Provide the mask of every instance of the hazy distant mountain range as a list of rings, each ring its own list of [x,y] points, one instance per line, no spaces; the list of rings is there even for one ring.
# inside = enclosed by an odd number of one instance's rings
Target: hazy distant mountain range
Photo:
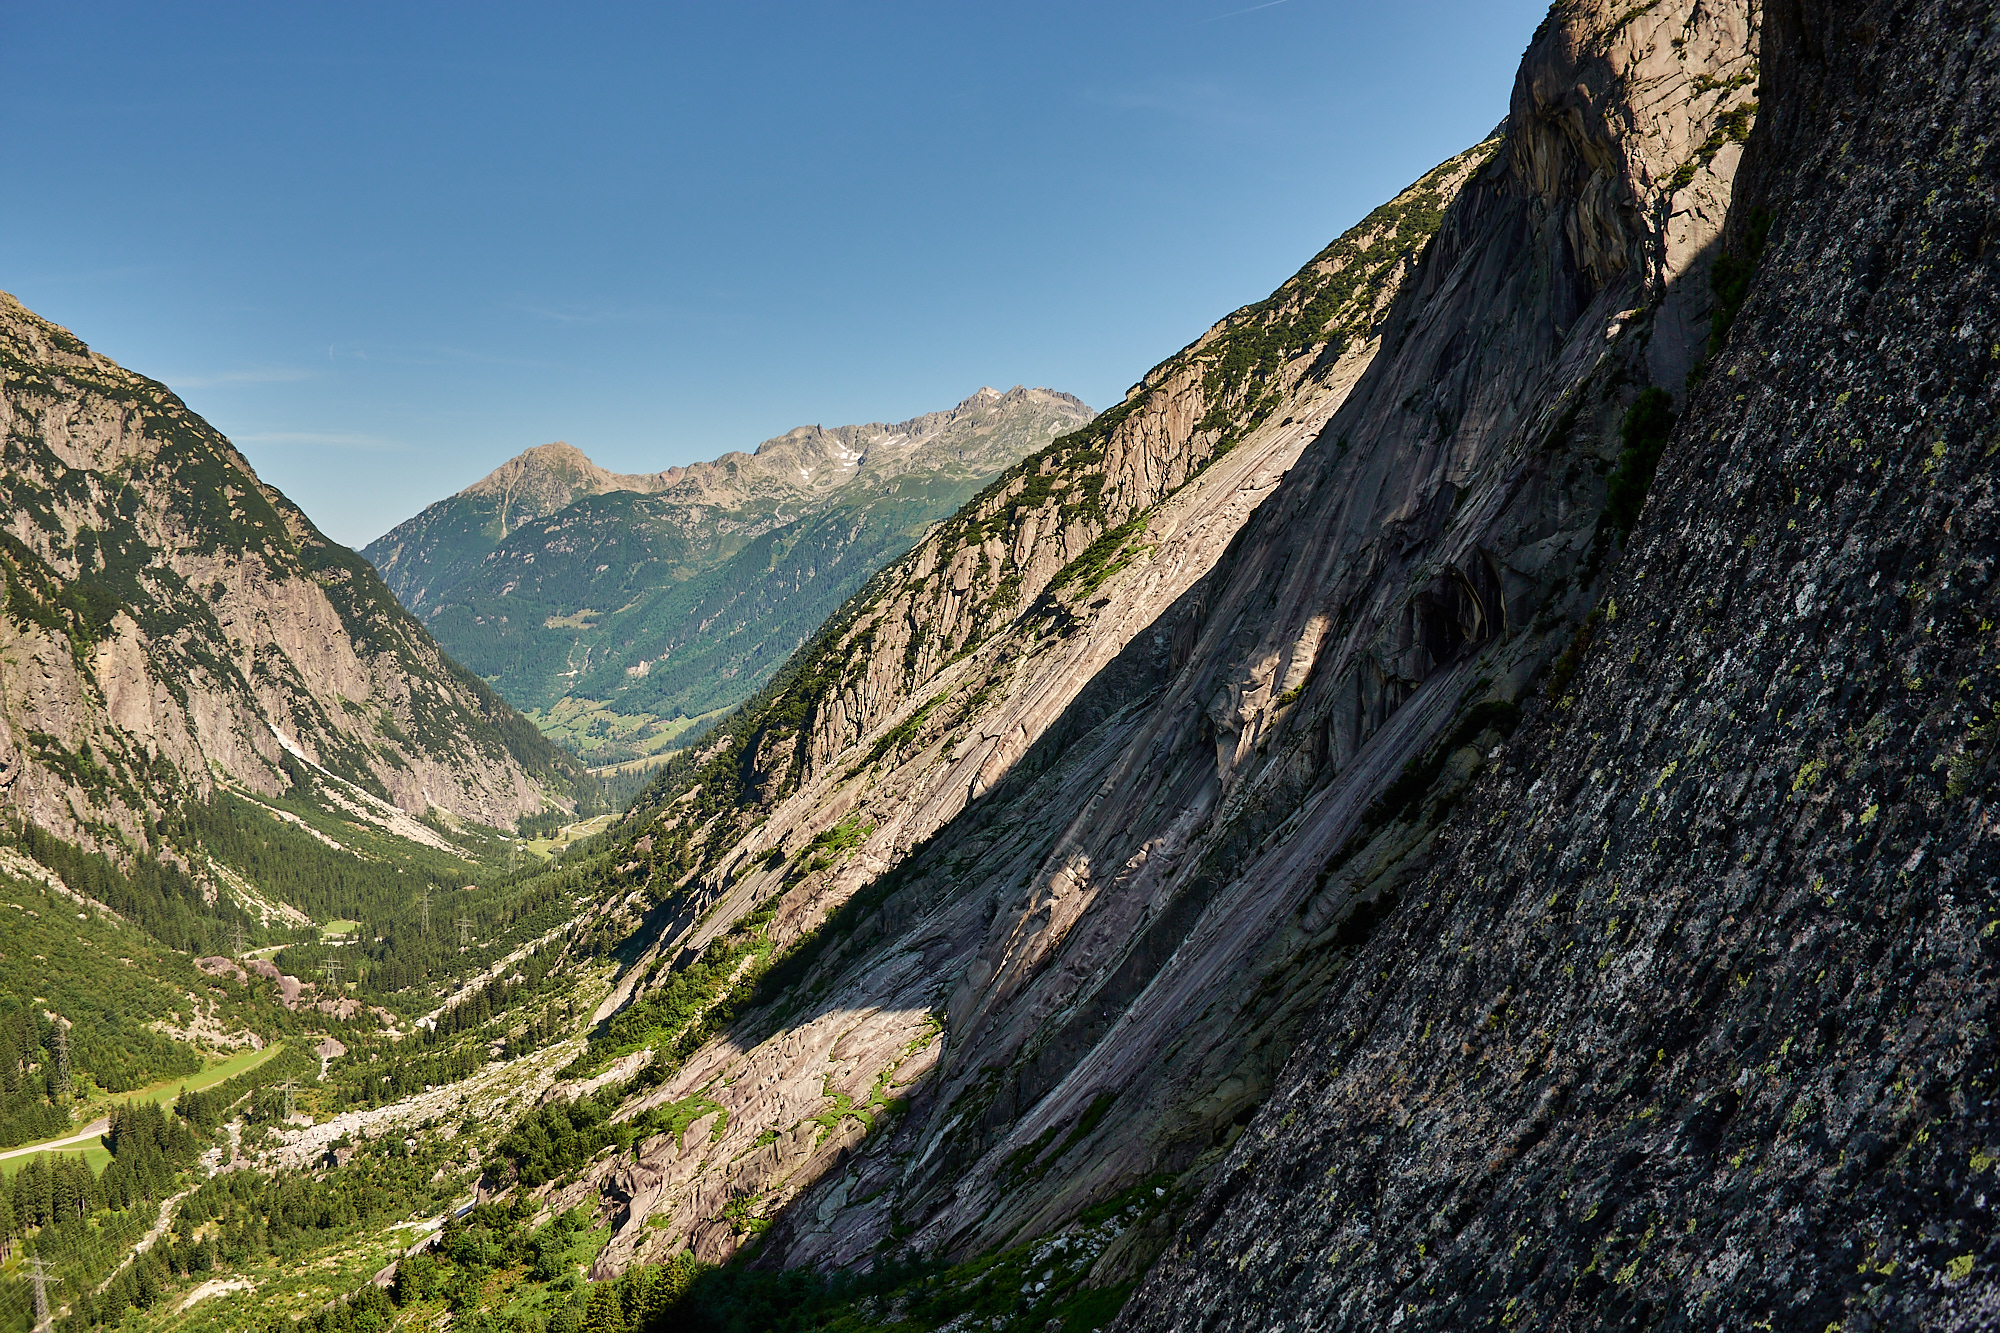
[[[798,428],[745,452],[643,476],[610,473],[564,442],[528,449],[464,491],[430,506],[364,549],[392,589],[458,659],[596,764],[634,758],[667,745],[695,719],[735,704],[752,693],[863,580],[971,497],[1005,466],[1091,419],[1091,409],[1067,393],[1018,387],[1004,393],[983,388],[956,406],[900,423]]]

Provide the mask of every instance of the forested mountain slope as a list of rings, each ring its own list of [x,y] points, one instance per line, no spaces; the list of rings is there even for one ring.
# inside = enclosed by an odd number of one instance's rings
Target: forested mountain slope
[[[242,1293],[245,1311],[199,1310],[227,1328],[313,1310],[364,1282],[411,1223],[454,1205],[479,1172],[469,1160],[553,1083],[577,1020],[605,986],[607,938],[575,927],[600,877],[545,866],[515,834],[569,820],[597,785],[480,681],[451,662],[359,556],[332,543],[164,386],[118,367],[63,331],[0,296],[0,587],[0,1179],[0,1331],[40,1325],[26,1274],[45,1267],[51,1315],[69,1333],[181,1316],[196,1301]]]
[[[1755,38],[1745,6],[1566,7],[1537,33],[1501,136],[1440,168],[1337,242],[1269,300],[1239,312],[1146,377],[1121,406],[1014,470],[865,589],[738,720],[655,789],[633,823],[627,873],[661,903],[658,945],[627,973],[640,997],[600,1034],[601,1057],[650,1044],[667,1052],[640,1104],[709,1097],[728,1114],[709,1139],[658,1140],[585,1176],[618,1200],[607,1271],[691,1239],[700,1255],[725,1255],[763,1227],[759,1263],[852,1263],[883,1243],[961,1257],[1046,1232],[1123,1189],[1157,1179],[1170,1210],[1104,1251],[1096,1280],[1117,1284],[1145,1270],[1181,1207],[1263,1099],[1345,952],[1426,857],[1441,807],[1515,722],[1537,678],[1571,639],[1618,554],[1678,387],[1707,334],[1710,260],[1751,109]],[[736,1025],[687,1021],[691,993],[756,976],[766,951],[781,959],[735,1002]]]
[[[456,496],[435,504],[364,549],[395,591],[457,657],[595,764],[635,758],[668,744],[692,720],[745,700],[875,569],[908,549],[932,523],[952,513],[1000,470],[1091,418],[1090,409],[1068,394],[1017,387],[1004,393],[984,388],[955,407],[900,423],[798,428],[746,452],[645,476],[611,475],[565,444],[529,450]]]
[[[495,827],[573,803],[587,778],[482,682],[453,664],[358,556],[324,538],[295,506],[259,480],[241,456],[162,385],[123,369],[0,294],[0,450],[0,561],[7,599],[0,629],[0,789],[19,818],[74,843],[123,855],[161,850],[161,822],[182,799],[205,799],[221,781],[271,796],[292,788],[298,764],[316,765],[350,785],[375,822],[434,812]]]
[[[2000,696],[1994,426],[2000,307],[1993,142],[2000,129],[2000,63],[1990,6],[1951,0],[1820,0],[1767,7],[1761,106],[1730,220],[1728,288],[1748,297],[1677,428],[1589,646],[1557,702],[1501,749],[1441,832],[1431,864],[1355,953],[1273,1094],[1119,1326],[1137,1329],[1783,1328],[1991,1328],[2000,1300],[1993,1224],[1996,917],[1993,709]]]

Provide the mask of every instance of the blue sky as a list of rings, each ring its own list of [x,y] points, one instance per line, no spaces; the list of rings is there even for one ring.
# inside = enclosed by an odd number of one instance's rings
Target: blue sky
[[[746,447],[798,424],[898,419],[953,403],[982,385],[1047,384],[1107,407],[1143,372],[1234,307],[1263,297],[1340,230],[1497,123],[1544,0],[1157,0],[1153,3],[767,3],[622,5],[161,3],[36,5],[0,0],[8,206],[0,212],[0,287],[123,363],[171,384],[336,539],[359,545],[527,446],[562,438],[614,469],[642,472]]]

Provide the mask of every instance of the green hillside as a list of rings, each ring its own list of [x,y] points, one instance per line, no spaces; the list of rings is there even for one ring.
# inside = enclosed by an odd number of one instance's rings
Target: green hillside
[[[879,495],[760,534],[716,567],[638,595],[601,618],[571,613],[597,632],[586,655],[552,636],[524,628],[520,596],[463,603],[438,614],[431,627],[478,669],[490,668],[497,685],[528,709],[548,709],[568,695],[609,701],[620,715],[644,713],[663,718],[692,717],[730,706],[760,687],[804,640],[879,567],[907,550],[940,515],[955,511],[979,489],[980,481],[929,473],[897,477]],[[608,757],[608,742],[583,741],[583,753]],[[564,603],[547,603],[543,624],[562,617]]]

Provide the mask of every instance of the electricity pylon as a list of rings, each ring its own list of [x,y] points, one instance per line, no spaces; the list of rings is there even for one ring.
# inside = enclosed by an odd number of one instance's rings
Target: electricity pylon
[[[46,1290],[48,1283],[60,1284],[62,1278],[49,1275],[46,1270],[46,1261],[38,1256],[27,1261],[34,1288],[34,1333],[46,1333],[54,1326]]]
[[[54,1052],[57,1064],[57,1096],[63,1098],[71,1096],[74,1092],[69,1041],[69,1024],[58,1014],[54,1035],[55,1041]]]

